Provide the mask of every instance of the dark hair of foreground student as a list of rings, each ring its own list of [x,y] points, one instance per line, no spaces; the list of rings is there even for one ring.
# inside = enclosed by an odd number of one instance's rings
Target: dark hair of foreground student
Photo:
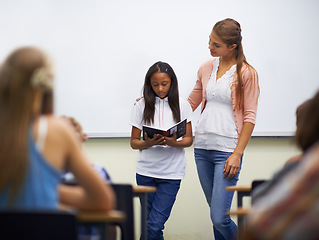
[[[171,66],[167,63],[159,61],[152,65],[147,72],[145,78],[143,93],[143,96],[145,100],[145,109],[143,115],[143,120],[147,123],[153,123],[154,121],[155,103],[156,95],[152,88],[151,83],[151,78],[154,73],[159,72],[168,74],[171,80],[171,86],[168,95],[168,102],[173,114],[173,117],[176,122],[178,122],[181,120],[180,113],[179,98],[178,85],[177,78]]]

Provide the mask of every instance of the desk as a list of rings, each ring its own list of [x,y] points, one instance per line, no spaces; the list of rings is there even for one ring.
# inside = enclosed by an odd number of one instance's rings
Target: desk
[[[232,186],[226,187],[226,191],[237,191],[237,205],[238,207],[242,207],[242,200],[244,196],[250,196],[252,187],[250,186],[252,185],[249,185],[245,186]]]
[[[226,187],[226,191],[237,191],[237,207],[238,209],[242,209],[243,202],[242,200],[244,196],[250,196],[252,187],[251,185],[246,185],[248,186],[232,186]],[[244,214],[237,214],[238,218],[238,226],[240,229],[243,225],[243,222]],[[232,210],[232,215],[235,215],[233,211]]]
[[[97,222],[114,223],[118,223],[124,221],[126,218],[125,213],[121,211],[113,210],[108,212],[98,211],[82,211],[77,213],[76,216],[77,220],[81,222]]]
[[[142,240],[147,240],[148,238],[147,233],[147,229],[148,209],[148,193],[156,192],[156,187],[146,186],[136,185],[134,186],[133,187],[133,195],[136,197],[140,197],[141,203],[141,226]]]
[[[120,223],[126,220],[126,216],[125,213],[121,211],[114,210],[112,211],[107,212],[99,211],[83,211],[76,213],[76,217],[77,221],[86,225],[91,226],[89,225],[97,226],[100,230],[100,236],[103,238],[100,240],[108,239],[108,232],[106,229],[106,225],[109,224],[113,224]]]
[[[239,218],[239,216],[243,217],[247,215],[250,211],[250,208],[237,208],[239,209],[229,211],[228,213],[230,216],[233,215],[238,216]]]

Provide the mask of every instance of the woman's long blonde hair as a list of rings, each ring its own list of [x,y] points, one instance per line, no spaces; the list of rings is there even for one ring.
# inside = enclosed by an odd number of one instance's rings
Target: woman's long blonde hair
[[[13,200],[23,183],[28,166],[29,151],[28,148],[28,131],[30,131],[32,120],[48,107],[42,106],[42,101],[45,96],[52,96],[51,88],[45,83],[41,82],[41,77],[34,75],[41,75],[36,72],[42,70],[46,74],[48,67],[48,60],[45,54],[39,49],[32,47],[24,47],[16,50],[9,55],[0,68],[0,131],[1,135],[0,142],[0,191],[3,191],[7,186],[9,191],[9,203]],[[48,74],[44,77],[50,78]],[[51,104],[45,103],[49,106]]]
[[[230,18],[225,19],[218,22],[214,25],[213,30],[219,37],[221,40],[229,46],[236,44],[237,46],[235,50],[236,52],[236,59],[237,63],[236,68],[237,77],[236,94],[237,96],[235,109],[236,108],[242,109],[243,105],[243,87],[241,69],[242,71],[243,64],[245,64],[249,67],[254,70],[252,66],[247,62],[243,50],[242,41],[241,28],[240,24],[236,21]]]

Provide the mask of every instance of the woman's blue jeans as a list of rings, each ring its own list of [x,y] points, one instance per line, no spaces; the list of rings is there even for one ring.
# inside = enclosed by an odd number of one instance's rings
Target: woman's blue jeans
[[[237,235],[237,226],[226,213],[230,209],[233,196],[234,193],[226,191],[226,187],[236,185],[241,167],[241,163],[237,174],[230,180],[223,176],[223,173],[225,162],[232,153],[213,150],[208,150],[195,148],[194,152],[197,169],[200,182],[210,209],[210,214],[213,225],[214,235],[216,240],[233,240]]]
[[[181,180],[159,179],[136,174],[137,185],[153,186],[156,187],[156,193],[148,193],[148,222],[147,220],[148,228],[148,240],[163,240],[163,231],[165,222],[168,220],[178,192],[180,187]]]

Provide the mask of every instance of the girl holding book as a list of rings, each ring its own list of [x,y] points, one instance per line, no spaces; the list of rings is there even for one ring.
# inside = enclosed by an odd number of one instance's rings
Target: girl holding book
[[[209,37],[209,49],[213,58],[201,66],[198,72],[196,84],[188,99],[194,111],[201,103],[201,114],[196,128],[194,146],[195,159],[200,182],[210,209],[210,213],[213,224],[214,234],[216,240],[232,239],[236,236],[237,228],[236,224],[226,214],[230,207],[232,202],[233,192],[226,192],[225,188],[232,185],[236,185],[241,167],[243,153],[248,143],[254,128],[256,117],[257,105],[259,93],[258,76],[254,68],[247,63],[245,56],[243,52],[241,30],[240,24],[236,21],[228,18],[216,23]]]
[[[148,195],[148,239],[153,240],[158,240],[163,239],[163,233],[164,225],[169,217],[179,189],[181,180],[184,176],[186,162],[183,148],[191,146],[193,140],[191,122],[192,111],[191,107],[187,101],[179,97],[177,78],[173,70],[169,64],[162,62],[157,62],[151,66],[146,74],[145,79],[143,93],[143,98],[134,105],[131,122],[132,128],[130,145],[134,149],[140,149],[137,164],[136,180],[138,185],[155,186],[157,191]],[[141,140],[141,133],[144,125],[157,128],[166,129],[187,118],[186,134],[178,140],[176,137],[176,131],[171,137],[155,134],[152,139],[145,133],[145,140]]]

